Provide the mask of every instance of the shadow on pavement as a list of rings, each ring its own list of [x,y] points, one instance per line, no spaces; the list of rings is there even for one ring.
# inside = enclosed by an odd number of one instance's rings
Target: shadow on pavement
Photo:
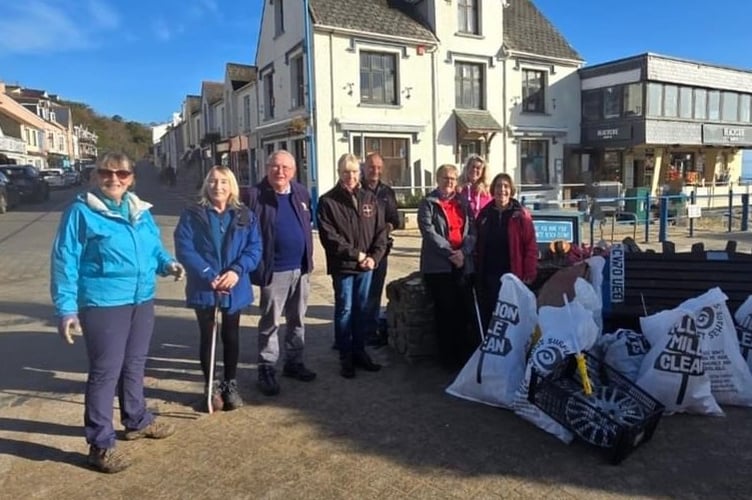
[[[25,420],[4,417],[0,417],[0,428],[6,431],[35,434],[79,437],[83,437],[83,430],[81,426],[75,426],[43,421]]]
[[[0,455],[9,455],[33,461],[50,461],[68,464],[83,468],[88,469],[86,462],[86,455],[79,453],[65,451],[46,445],[25,441],[16,440],[12,439],[0,438]]]

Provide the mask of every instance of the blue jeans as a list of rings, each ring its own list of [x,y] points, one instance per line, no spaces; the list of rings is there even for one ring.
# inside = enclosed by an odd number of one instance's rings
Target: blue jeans
[[[367,302],[367,318],[365,331],[367,336],[372,336],[376,334],[378,330],[378,324],[381,311],[381,299],[387,273],[388,259],[388,252],[381,260],[377,268],[372,271],[372,275]]]
[[[333,274],[332,278],[335,295],[334,323],[335,331],[335,342],[341,357],[350,353],[363,351],[365,346],[366,316],[368,295],[372,277],[372,271],[353,274]]]

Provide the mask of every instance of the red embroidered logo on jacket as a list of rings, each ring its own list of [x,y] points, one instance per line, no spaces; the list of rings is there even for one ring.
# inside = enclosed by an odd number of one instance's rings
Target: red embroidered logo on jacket
[[[362,209],[362,213],[364,217],[368,218],[372,217],[374,212],[374,208],[373,205],[369,204],[363,204]]]

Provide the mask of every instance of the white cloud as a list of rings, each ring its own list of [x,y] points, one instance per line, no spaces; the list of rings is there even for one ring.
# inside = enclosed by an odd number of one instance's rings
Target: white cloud
[[[120,18],[117,12],[113,8],[113,7],[100,0],[89,0],[88,7],[89,12],[92,17],[95,24],[100,27],[106,29],[116,29],[120,24]]]
[[[46,53],[88,49],[96,46],[97,35],[104,30],[112,30],[120,26],[120,18],[117,12],[103,0],[90,0],[72,7],[70,2],[55,0],[30,0],[19,2],[13,2],[3,6],[3,12],[0,18],[0,55]]]
[[[25,2],[14,2],[3,6],[4,13],[0,19],[0,54],[29,53],[37,53],[51,51],[59,52],[69,50],[86,48],[92,45],[91,40],[80,23],[76,22],[73,16],[48,1],[33,0]]]
[[[160,19],[153,22],[152,25],[152,29],[155,36],[159,39],[163,41],[169,41],[172,37],[172,32],[164,21]]]

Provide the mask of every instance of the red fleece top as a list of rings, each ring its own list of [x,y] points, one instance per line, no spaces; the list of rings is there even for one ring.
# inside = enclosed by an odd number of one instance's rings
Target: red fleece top
[[[448,240],[453,250],[459,249],[462,245],[464,227],[464,217],[459,200],[455,196],[447,200],[440,199],[439,203],[446,217],[448,225]]]

